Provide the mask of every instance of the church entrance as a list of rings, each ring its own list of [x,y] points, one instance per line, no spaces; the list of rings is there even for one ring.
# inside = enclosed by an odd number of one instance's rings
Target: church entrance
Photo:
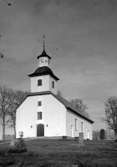
[[[37,127],[37,136],[39,137],[40,136],[44,136],[44,125],[42,124],[38,124]]]

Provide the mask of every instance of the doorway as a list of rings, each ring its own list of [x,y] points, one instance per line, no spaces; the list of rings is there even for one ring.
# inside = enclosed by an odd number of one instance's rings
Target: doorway
[[[40,136],[44,136],[44,125],[42,124],[38,124],[37,127],[37,136],[39,137]]]

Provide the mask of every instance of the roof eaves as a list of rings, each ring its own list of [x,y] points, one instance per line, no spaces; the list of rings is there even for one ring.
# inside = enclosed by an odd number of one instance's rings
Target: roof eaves
[[[50,91],[46,91],[44,92],[36,92],[30,93],[26,96],[33,96],[44,95],[51,94],[51,92]]]
[[[49,74],[39,74],[34,73],[27,75],[30,77],[34,77],[39,76],[48,75],[52,76],[55,80],[58,80],[56,81],[60,80],[58,77],[53,74],[54,75],[47,73]]]
[[[44,95],[51,94],[52,95],[65,106],[65,107],[73,112],[86,120],[91,123],[94,123],[94,121],[93,121],[80,113],[72,107],[71,108],[71,104],[69,104],[69,102],[65,99],[63,97],[59,97],[51,92],[52,91],[46,91],[44,92],[36,92],[27,94],[27,95],[24,100],[20,105],[25,101],[27,97],[31,96]],[[18,109],[20,107],[19,105]]]
[[[70,107],[68,107],[67,106],[65,107],[73,112],[86,120],[91,123],[94,123],[94,121],[93,121],[87,117],[83,115],[72,108]]]
[[[36,59],[39,59],[41,57],[48,57],[50,59],[52,58],[48,55],[40,55],[36,57],[38,58]]]
[[[93,121],[89,118],[83,115],[77,110],[71,106],[70,102],[69,102],[65,99],[63,97],[59,97],[53,94],[61,103],[63,103],[66,108],[69,109],[76,114],[85,119],[91,123],[94,123],[94,121]]]

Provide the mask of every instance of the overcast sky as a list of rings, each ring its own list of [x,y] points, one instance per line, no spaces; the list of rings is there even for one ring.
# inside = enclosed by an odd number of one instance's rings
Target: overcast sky
[[[86,103],[88,107],[88,111],[91,117],[95,122],[94,129],[106,127],[102,120],[104,116],[104,103],[107,98],[111,96],[117,96],[117,4],[116,0],[0,0],[0,33],[2,36],[0,42],[0,50],[5,54],[5,58],[0,60],[0,85],[4,84],[15,89],[29,90],[30,83],[27,74],[33,72],[37,67],[37,63],[36,56],[42,52],[42,37],[44,33],[46,36],[46,49],[48,54],[52,56],[51,67],[55,73],[60,79],[58,86],[64,97],[68,99],[75,98],[83,99],[84,103]],[[11,6],[7,6],[7,2],[12,2]]]

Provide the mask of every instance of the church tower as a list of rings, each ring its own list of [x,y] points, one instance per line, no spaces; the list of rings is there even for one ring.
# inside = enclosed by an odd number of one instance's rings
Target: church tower
[[[31,87],[30,89],[31,93],[37,93],[48,92],[48,91],[53,93],[56,94],[57,92],[57,82],[59,79],[53,72],[49,66],[50,65],[51,57],[46,53],[45,48],[45,40],[43,37],[43,50],[41,54],[37,56],[38,62],[38,68],[32,73],[28,75],[30,77],[30,81]]]

